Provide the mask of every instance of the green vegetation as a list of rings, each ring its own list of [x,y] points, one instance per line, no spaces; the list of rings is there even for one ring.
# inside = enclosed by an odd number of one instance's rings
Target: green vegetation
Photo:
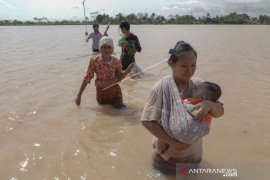
[[[126,50],[129,56],[130,55],[134,55],[136,52],[136,47],[135,45],[136,41],[126,41],[125,37],[120,37],[122,38],[118,41],[118,45],[121,47],[124,47]]]
[[[100,24],[107,24],[110,20],[111,24],[118,24],[122,21],[126,20],[131,24],[270,24],[270,16],[265,15],[261,15],[258,17],[251,17],[247,14],[238,14],[235,12],[222,16],[216,16],[212,17],[209,13],[202,17],[195,17],[191,15],[185,15],[181,16],[177,15],[173,16],[171,15],[166,18],[163,16],[154,14],[148,15],[148,13],[138,13],[137,15],[133,14],[126,15],[126,16],[120,13],[113,17],[108,16],[110,15],[105,14],[101,14],[97,15],[94,21]],[[35,17],[32,21],[5,20],[0,20],[0,25],[83,25],[86,21],[73,21],[69,20],[55,21],[50,21],[45,17],[39,18]],[[89,17],[86,17],[87,24],[92,23],[88,21]]]

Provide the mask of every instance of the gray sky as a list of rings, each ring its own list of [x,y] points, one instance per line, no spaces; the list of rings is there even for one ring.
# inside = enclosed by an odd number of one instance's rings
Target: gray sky
[[[225,15],[231,12],[246,13],[252,16],[257,16],[261,14],[265,14],[270,15],[270,0],[95,0],[86,0],[85,3],[87,16],[91,12],[97,11],[102,14],[105,13],[113,16],[120,12],[126,15],[132,13],[136,14],[140,12],[149,14],[153,12],[157,14],[165,16],[178,14],[180,15],[191,14],[195,16],[204,16],[208,11],[212,16],[219,15]],[[35,17],[46,17],[52,20],[57,19],[70,19],[83,20],[83,11],[82,0],[0,0],[0,19],[8,19],[31,20]]]
[[[170,3],[164,7],[164,9],[173,13],[184,14],[191,14],[191,13],[196,16],[201,16],[205,15],[208,11],[211,15],[223,15],[227,14],[231,12],[244,13],[246,13],[252,16],[257,16],[261,14],[265,14],[269,15],[270,13],[270,0],[180,0],[175,3]]]

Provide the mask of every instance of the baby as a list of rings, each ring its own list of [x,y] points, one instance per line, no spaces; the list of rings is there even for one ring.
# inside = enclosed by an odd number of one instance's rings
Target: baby
[[[185,106],[188,112],[192,115],[191,113],[193,106],[199,103],[204,100],[208,100],[210,101],[217,102],[221,95],[221,89],[217,84],[210,82],[202,82],[192,93],[191,98],[183,99],[182,98],[182,102]],[[168,146],[169,145],[167,145],[160,141],[158,141],[157,145],[158,153],[166,160],[167,160],[179,150],[177,150],[169,146],[167,149],[164,148]],[[203,119],[202,121],[206,122],[209,128],[211,123],[212,117],[210,113],[208,113]],[[165,149],[165,153],[161,151]]]

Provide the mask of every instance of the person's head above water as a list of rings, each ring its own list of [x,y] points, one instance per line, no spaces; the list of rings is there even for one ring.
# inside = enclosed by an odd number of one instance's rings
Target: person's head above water
[[[215,102],[219,99],[222,93],[221,90],[220,86],[214,83],[210,82],[202,82],[197,88],[193,90],[192,95],[193,98],[197,98],[201,99],[208,100]]]
[[[188,43],[184,41],[180,41],[178,42],[177,42],[173,49],[170,50],[170,57],[168,61],[168,63],[170,66],[172,70],[173,74],[175,78],[181,81],[188,81],[193,75],[196,69],[197,53],[192,46]]]
[[[130,24],[126,21],[122,22],[121,22],[119,26],[119,28],[120,28],[122,33],[125,35],[129,33],[130,28]]]
[[[96,23],[94,24],[93,25],[94,32],[99,32],[99,25]]]
[[[111,38],[107,36],[104,36],[100,39],[99,44],[99,49],[102,55],[108,55],[106,56],[112,55],[114,47],[113,41],[112,38]]]

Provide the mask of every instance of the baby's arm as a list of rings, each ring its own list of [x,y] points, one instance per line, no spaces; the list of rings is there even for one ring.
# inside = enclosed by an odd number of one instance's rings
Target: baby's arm
[[[200,120],[202,120],[209,111],[211,115],[216,118],[222,116],[224,113],[224,109],[222,104],[218,102],[217,103],[207,100],[205,100],[200,103],[195,105],[194,106],[192,110],[192,114],[194,115],[195,119]]]
[[[204,121],[210,126],[211,121],[212,117],[210,113],[209,113],[204,117],[203,117],[202,121]],[[192,110],[194,106],[193,104],[185,104],[185,106],[187,110],[187,111],[194,119],[194,115],[192,114]]]

